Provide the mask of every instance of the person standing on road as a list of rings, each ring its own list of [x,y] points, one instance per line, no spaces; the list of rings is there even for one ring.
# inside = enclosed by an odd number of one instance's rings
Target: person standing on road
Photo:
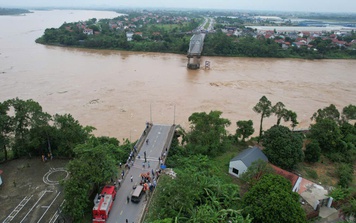
[[[127,203],[131,202],[130,201],[130,197],[128,195],[127,197]]]
[[[148,168],[150,168],[150,161],[147,162]]]
[[[131,182],[133,182],[133,176],[131,174],[130,180],[131,178]]]

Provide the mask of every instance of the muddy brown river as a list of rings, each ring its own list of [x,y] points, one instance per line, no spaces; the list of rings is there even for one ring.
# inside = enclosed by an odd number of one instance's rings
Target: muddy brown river
[[[179,124],[189,129],[188,117],[194,112],[208,112],[212,110],[219,110],[223,112],[223,117],[228,119],[233,123],[229,128],[230,133],[235,133],[236,121],[252,119],[257,132],[259,121],[259,115],[253,112],[252,108],[264,94],[274,103],[281,101],[290,109],[297,112],[300,124],[297,128],[309,127],[311,115],[318,109],[333,103],[340,109],[351,103],[356,105],[356,60],[309,60],[287,59],[245,58],[202,57],[202,62],[211,61],[211,70],[190,70],[186,68],[187,59],[185,55],[98,50],[65,48],[40,45],[33,41],[44,33],[45,28],[58,27],[64,22],[84,20],[91,18],[111,18],[119,15],[113,12],[97,11],[56,11],[36,11],[25,16],[0,16],[0,101],[17,97],[38,101],[46,112],[53,114],[57,113],[61,114],[70,113],[84,125],[90,125],[97,128],[94,134],[118,137],[121,142],[123,138],[137,139],[145,126],[145,122],[150,120],[158,124]],[[275,116],[265,120],[265,129],[276,122]]]

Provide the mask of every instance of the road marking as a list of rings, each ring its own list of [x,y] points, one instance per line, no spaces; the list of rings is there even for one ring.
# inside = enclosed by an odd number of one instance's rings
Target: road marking
[[[63,200],[59,207],[50,220],[49,223],[54,223],[56,222],[58,217],[59,217],[60,212],[61,214],[61,209],[65,201],[66,200]]]
[[[123,209],[120,213],[121,216],[123,212]]]
[[[56,196],[52,201],[49,206],[48,205],[46,210],[37,222],[38,223],[40,222],[45,215],[49,209],[53,204],[58,197],[61,193],[62,192],[58,192]]]
[[[63,168],[50,168],[50,169],[43,177],[43,182],[49,185],[58,185],[59,183],[59,181],[53,181],[49,179],[49,177],[52,173],[59,172],[65,172],[66,174],[66,176],[62,179],[64,180],[68,178],[69,176],[69,172],[67,171]]]
[[[3,222],[4,223],[6,223],[12,221],[12,220],[21,210],[33,196],[32,194],[30,197],[26,196],[19,204],[10,214]]]
[[[27,213],[21,221],[20,223],[22,223],[32,211],[37,205],[42,198],[46,193],[48,191],[45,190],[41,192],[41,196],[39,198],[29,211]]]

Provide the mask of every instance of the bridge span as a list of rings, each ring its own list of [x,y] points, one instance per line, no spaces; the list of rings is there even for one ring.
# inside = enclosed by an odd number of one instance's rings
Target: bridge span
[[[203,48],[205,36],[207,34],[203,33],[197,33],[192,36],[190,41],[188,53],[187,52],[188,62],[187,67],[190,69],[199,69],[200,67],[200,59]]]

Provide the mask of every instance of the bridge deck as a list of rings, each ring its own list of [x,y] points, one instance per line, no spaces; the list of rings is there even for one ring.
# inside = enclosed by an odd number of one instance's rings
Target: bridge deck
[[[191,39],[190,42],[188,53],[188,57],[189,56],[197,55],[200,56],[203,49],[205,35],[204,33],[200,33],[198,34],[194,34]]]

